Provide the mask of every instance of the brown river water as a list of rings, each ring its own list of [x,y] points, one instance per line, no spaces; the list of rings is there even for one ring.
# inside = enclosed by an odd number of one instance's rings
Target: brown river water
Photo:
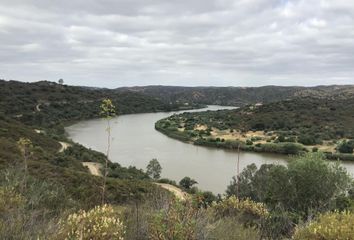
[[[156,121],[169,116],[175,113],[180,113],[185,111],[178,112],[131,114],[117,117],[111,120],[112,124],[111,129],[112,141],[110,157],[111,161],[120,163],[123,166],[134,166],[145,170],[146,166],[151,159],[157,158],[163,168],[161,176],[178,181],[186,176],[194,178],[198,183],[199,188],[217,193],[224,193],[232,177],[236,175],[237,159],[237,153],[233,151],[197,146],[172,139],[155,130],[154,125]],[[65,129],[72,140],[85,146],[98,151],[105,152],[107,144],[106,122],[101,119],[96,119],[79,122]],[[254,163],[258,166],[265,163],[286,164],[290,157],[284,155],[246,152],[241,152],[240,157],[240,171],[249,164]],[[187,112],[224,109],[232,109],[232,107],[216,106],[208,106],[208,109],[191,110]],[[354,172],[354,163],[343,162],[342,165],[346,167],[352,175]]]

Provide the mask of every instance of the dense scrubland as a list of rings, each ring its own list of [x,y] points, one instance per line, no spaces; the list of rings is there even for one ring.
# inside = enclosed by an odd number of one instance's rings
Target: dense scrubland
[[[331,159],[354,160],[353,150],[354,146],[354,94],[352,96],[336,98],[298,97],[290,100],[286,100],[265,104],[255,104],[232,110],[209,111],[197,113],[184,113],[160,120],[156,124],[156,129],[174,138],[186,141],[190,141],[195,144],[232,149],[240,148],[247,151],[266,152],[289,154],[297,154],[303,152],[312,152],[322,151]]]
[[[167,86],[155,86],[133,87],[115,89],[119,92],[131,91],[133,92],[145,94],[154,97],[156,97],[166,102],[194,103],[201,104],[213,105],[244,106],[250,104],[261,103],[267,103],[300,97],[333,98],[346,98],[349,96],[353,96],[354,90],[354,85],[341,85],[337,86],[300,87],[287,87],[275,86],[253,87],[189,87]]]
[[[203,192],[194,186],[198,180],[185,177],[179,183],[166,179],[160,179],[161,170],[157,160],[152,160],[146,171],[132,167],[124,167],[116,163],[108,162],[105,200],[103,205],[101,196],[103,177],[92,175],[82,162],[94,162],[104,165],[107,160],[106,155],[86,148],[67,139],[63,130],[63,125],[81,119],[99,117],[101,99],[109,97],[117,107],[118,114],[135,112],[164,111],[185,107],[199,107],[204,102],[169,102],[144,93],[126,92],[68,86],[45,82],[30,84],[0,81],[0,239],[132,239],[175,240],[251,239],[353,239],[353,212],[354,201],[353,180],[342,167],[326,160],[325,153],[315,151],[311,141],[309,145],[299,142],[301,134],[314,137],[316,141],[336,141],[335,151],[350,151],[353,127],[350,123],[353,116],[352,101],[336,98],[318,106],[315,99],[308,102],[299,100],[245,107],[238,110],[177,115],[170,119],[161,121],[161,130],[183,137],[188,141],[196,137],[212,138],[215,132],[230,131],[247,133],[252,132],[263,132],[272,133],[270,144],[300,144],[302,151],[290,161],[288,166],[271,165],[249,166],[232,179],[224,195],[215,196],[210,192]],[[184,192],[186,197],[182,199],[160,187],[157,183],[166,183],[177,186]],[[69,142],[69,147],[62,151],[59,141]],[[215,135],[215,143],[221,144],[227,141]],[[252,143],[244,146],[256,146],[260,140],[250,139]],[[280,120],[291,125],[279,127]],[[296,115],[287,115],[291,106]],[[21,139],[28,139],[31,144],[24,144]],[[295,138],[294,142],[285,140],[291,137]],[[200,134],[191,137],[190,132]],[[301,153],[307,150],[316,153]],[[188,121],[179,121],[182,119],[193,119]]]
[[[15,81],[8,81],[0,80],[0,113],[8,117],[14,118],[24,123],[29,125],[50,127],[59,125],[66,122],[99,117],[100,108],[99,110],[100,103],[103,99],[108,98],[112,100],[115,105],[119,106],[118,110],[118,114],[124,114],[150,112],[164,111],[168,111],[201,107],[201,105],[196,104],[187,106],[181,103],[173,103],[165,102],[157,98],[144,94],[131,91],[118,91],[110,89],[79,87],[58,84],[53,82],[44,81],[33,83],[26,83]]]

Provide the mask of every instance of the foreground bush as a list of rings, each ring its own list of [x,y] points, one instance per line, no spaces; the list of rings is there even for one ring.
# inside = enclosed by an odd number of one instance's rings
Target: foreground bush
[[[259,240],[261,235],[259,230],[253,227],[244,227],[242,223],[238,218],[232,217],[225,217],[207,226],[208,231],[206,235],[207,235],[206,239],[211,240],[215,239],[220,240]]]
[[[57,230],[57,224],[59,216],[68,214],[66,213],[75,208],[76,203],[66,195],[64,190],[61,186],[36,179],[31,176],[27,177],[27,185],[25,190],[23,187],[23,175],[22,168],[13,168],[0,171],[0,239],[49,239]]]
[[[18,239],[27,237],[29,236],[21,232],[21,229],[23,229],[24,222],[23,211],[25,203],[25,199],[12,188],[6,187],[0,187],[0,239],[9,239],[9,238],[13,239],[18,238]]]
[[[12,188],[6,187],[0,187],[0,213],[2,217],[3,215],[4,217],[5,213],[10,212],[13,210],[17,210],[23,206],[25,201],[25,199]]]
[[[217,216],[224,217],[233,216],[241,214],[245,214],[250,215],[256,218],[259,218],[268,216],[268,211],[263,203],[257,203],[249,199],[241,200],[235,197],[236,196],[232,196],[214,205],[213,208],[214,209]]]
[[[102,206],[98,206],[93,209],[89,211],[80,210],[80,212],[69,215],[68,218],[60,222],[60,227],[58,237],[57,239],[69,239],[92,240],[90,239],[109,240],[114,239],[119,240],[123,240],[125,233],[125,227],[122,222],[118,217],[118,213],[110,205],[104,205]]]
[[[196,221],[197,217],[198,209],[193,206],[190,202],[180,202],[177,200],[172,200],[167,207],[154,215],[153,214],[152,220],[149,227],[149,239],[154,240],[193,240],[197,239],[196,230]]]
[[[228,186],[227,193],[228,196],[237,195],[237,189],[239,189],[238,195],[241,199],[245,198],[249,198],[254,201],[264,203],[271,209],[279,207],[286,211],[299,214],[304,220],[316,213],[334,210],[336,199],[346,193],[351,188],[351,180],[346,170],[338,164],[331,163],[325,160],[325,156],[320,153],[309,153],[295,157],[287,166],[269,164],[264,164],[258,169],[255,164],[250,165],[245,168],[238,177],[233,177],[233,182]]]
[[[354,239],[354,214],[349,212],[335,212],[333,213],[326,213],[319,216],[316,220],[312,222],[307,226],[302,228],[298,228],[295,233],[294,238],[296,240],[349,240]]]

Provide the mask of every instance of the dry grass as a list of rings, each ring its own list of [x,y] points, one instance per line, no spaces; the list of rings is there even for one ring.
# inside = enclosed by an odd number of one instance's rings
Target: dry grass
[[[245,133],[241,133],[240,131],[235,131],[231,132],[230,130],[221,130],[214,128],[213,127],[211,134],[212,138],[218,138],[228,140],[236,140],[245,141],[252,138],[259,138],[261,139],[253,142],[256,143],[266,143],[266,141],[277,135],[268,135],[263,131],[249,131]]]

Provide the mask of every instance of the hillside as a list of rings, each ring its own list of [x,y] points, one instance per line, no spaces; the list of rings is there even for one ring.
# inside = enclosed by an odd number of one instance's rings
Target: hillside
[[[70,121],[98,117],[100,103],[103,98],[110,97],[120,104],[119,113],[127,113],[170,110],[171,105],[141,94],[127,93],[118,94],[106,89],[93,89],[81,87],[73,87],[47,82],[28,83],[0,81],[0,194],[10,194],[7,198],[11,198],[11,194],[19,194],[25,199],[26,212],[19,206],[14,207],[19,211],[14,216],[10,207],[8,213],[2,211],[3,204],[0,200],[0,211],[2,216],[10,216],[23,217],[23,221],[27,224],[21,231],[9,232],[6,229],[16,229],[12,224],[21,224],[18,219],[9,218],[4,221],[11,226],[3,229],[3,219],[0,217],[0,239],[8,239],[9,235],[15,239],[33,239],[40,235],[40,231],[49,231],[50,222],[56,218],[76,209],[85,209],[93,207],[101,203],[101,194],[102,178],[91,175],[88,168],[84,166],[84,162],[104,163],[106,159],[104,154],[86,148],[67,139],[64,133],[63,125]],[[166,191],[151,183],[149,176],[143,171],[134,167],[123,167],[116,163],[109,163],[108,169],[107,192],[106,202],[112,204],[126,204],[132,201],[142,201],[152,195],[157,194],[167,195]],[[24,157],[20,150],[18,140],[24,138],[31,140],[27,164],[28,174],[27,178],[28,189],[24,192]],[[67,149],[62,149],[60,141],[69,142]],[[34,235],[16,235],[25,233]],[[179,108],[177,105],[171,108]]]
[[[62,85],[45,81],[30,83],[0,80],[0,169],[17,168],[22,165],[20,153],[17,142],[21,138],[28,138],[33,144],[33,154],[30,159],[28,168],[32,177],[60,185],[67,186],[66,193],[84,205],[95,206],[100,200],[99,194],[92,194],[100,192],[100,179],[91,175],[87,168],[83,166],[82,162],[94,162],[103,163],[106,158],[104,154],[86,148],[74,143],[70,143],[70,148],[60,152],[61,146],[59,141],[71,142],[65,135],[63,125],[72,121],[99,117],[101,100],[105,98],[111,98],[118,107],[117,114],[176,110],[186,106],[166,104],[155,98],[138,93],[127,92],[117,93],[113,90]],[[148,181],[148,177],[144,172],[133,167],[125,168],[117,164],[110,164],[112,178],[108,181],[112,183],[109,201],[118,202],[123,202],[133,197],[135,193],[146,193],[157,188]],[[77,192],[78,187],[81,191]]]
[[[156,123],[156,129],[172,137],[187,141],[191,141],[196,144],[229,148],[237,148],[239,142],[241,142],[242,149],[251,151],[289,153],[294,154],[301,151],[315,151],[320,150],[329,154],[337,154],[340,146],[348,141],[349,146],[354,138],[354,97],[341,95],[328,97],[321,96],[315,97],[300,97],[288,100],[264,104],[249,105],[235,110],[225,110],[213,112],[185,113],[178,115],[174,115],[166,119],[161,120]],[[343,154],[344,159],[354,159],[351,151],[348,156]]]
[[[349,210],[353,204],[351,179],[344,170],[328,164],[320,154],[301,156],[288,167],[267,164],[258,168],[250,164],[238,177],[242,188],[235,187],[240,183],[233,179],[224,196],[215,196],[210,192],[204,192],[193,186],[197,181],[188,177],[183,178],[178,185],[173,181],[167,179],[153,180],[148,173],[134,167],[123,167],[117,163],[108,163],[107,187],[105,205],[101,204],[102,178],[99,167],[107,160],[105,155],[74,143],[65,137],[62,126],[71,121],[98,116],[100,101],[105,97],[111,97],[117,105],[120,114],[128,113],[199,107],[202,101],[172,104],[163,99],[129,91],[119,92],[114,90],[73,87],[46,82],[29,84],[16,82],[1,82],[0,123],[0,239],[129,239],[189,239],[193,240],[224,239],[273,239],[292,238],[295,230],[302,227],[301,223],[314,214],[336,210]],[[298,143],[302,135],[316,136],[315,141],[332,142],[353,138],[353,117],[354,98],[331,94],[332,98],[327,98],[325,91],[316,98],[298,98],[264,104],[248,105],[237,110],[180,114],[158,121],[156,128],[170,136],[204,145],[235,148],[240,141],[234,141],[234,137],[245,137],[242,149],[259,151],[269,144],[279,150],[293,151],[299,145],[302,151],[314,146],[303,146]],[[25,152],[18,141],[22,138],[28,138],[32,143]],[[98,166],[94,174],[87,166]],[[264,182],[271,187],[265,189]],[[179,194],[177,198],[170,191]],[[287,184],[286,179],[291,179]]]
[[[354,96],[354,85],[349,85],[347,86],[328,86],[306,87],[287,87],[275,86],[253,87],[188,87],[166,86],[156,86],[136,87],[120,88],[116,90],[119,92],[129,91],[137,93],[141,93],[158,98],[166,102],[195,103],[217,105],[244,106],[244,105],[262,102],[263,103],[273,102],[298,97],[315,97],[324,98],[344,96]]]
[[[56,84],[58,83],[44,81],[32,83],[26,83],[15,81],[6,81],[0,80],[0,113],[24,123],[39,126],[51,126],[63,123],[69,121],[94,118],[99,117],[99,111],[100,102],[105,98],[110,98],[116,106],[119,106],[117,110],[118,114],[123,114],[164,111],[169,111],[196,107],[200,106],[186,106],[182,104],[170,104],[154,97],[139,93],[129,91],[119,92],[107,89],[80,87]]]
[[[21,138],[27,138],[31,140],[33,146],[28,168],[31,176],[35,178],[65,186],[67,193],[77,200],[85,204],[92,206],[99,202],[99,194],[93,194],[93,192],[99,192],[99,179],[90,175],[88,169],[83,166],[81,162],[88,161],[104,163],[105,159],[104,154],[88,149],[80,145],[72,143],[69,148],[59,153],[61,146],[57,141],[47,134],[44,129],[40,134],[32,128],[14,120],[4,117],[0,115],[0,167],[2,170],[8,168],[22,168],[22,157],[18,147],[17,141]],[[121,172],[127,172],[126,176],[124,174],[116,175],[115,179],[137,179],[136,183],[131,182],[127,185],[124,181],[110,180],[116,184],[128,187],[132,184],[137,184],[141,191],[145,191],[143,186],[149,187],[148,183],[139,183],[139,179],[149,179],[144,173],[137,169],[128,169],[119,167]],[[124,201],[126,193],[120,192],[112,193],[112,200],[117,201]],[[78,187],[82,190],[79,192],[75,191]],[[154,188],[151,184],[150,188]]]

